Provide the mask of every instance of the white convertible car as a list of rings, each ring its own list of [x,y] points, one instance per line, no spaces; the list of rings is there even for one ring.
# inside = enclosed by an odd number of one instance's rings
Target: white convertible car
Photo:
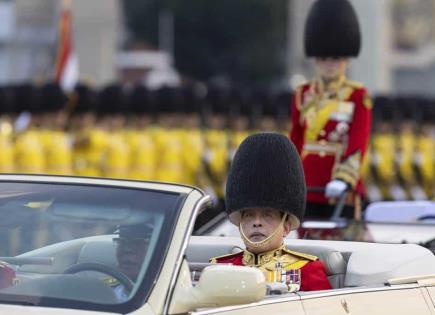
[[[16,175],[0,175],[0,314],[95,314],[99,313],[170,314],[373,314],[435,314],[435,257],[429,250],[414,244],[387,244],[302,240],[288,240],[288,246],[296,250],[314,254],[324,261],[333,290],[305,292],[278,292],[272,295],[266,293],[272,284],[265,282],[264,274],[255,268],[225,265],[209,265],[209,257],[230,253],[242,246],[241,239],[233,237],[191,236],[196,216],[208,206],[210,198],[196,188],[178,185],[117,180],[67,177]]]

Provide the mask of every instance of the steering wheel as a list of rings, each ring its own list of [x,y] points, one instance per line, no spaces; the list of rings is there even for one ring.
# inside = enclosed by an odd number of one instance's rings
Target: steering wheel
[[[87,262],[88,263],[80,263],[70,266],[62,273],[67,274],[73,274],[84,271],[95,271],[104,273],[113,277],[117,279],[125,288],[129,293],[132,289],[134,284],[131,279],[124,274],[118,270],[112,267],[103,264]]]

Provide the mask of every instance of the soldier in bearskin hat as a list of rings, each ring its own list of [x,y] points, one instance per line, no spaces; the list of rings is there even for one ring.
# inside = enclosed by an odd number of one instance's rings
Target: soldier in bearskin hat
[[[309,12],[305,28],[305,53],[307,57],[314,58],[316,77],[309,82],[298,87],[293,98],[291,111],[292,125],[290,136],[301,156],[308,188],[315,187],[323,187],[325,192],[308,192],[307,201],[307,216],[330,217],[338,197],[349,191],[347,212],[348,216],[360,217],[360,211],[354,211],[353,205],[360,204],[359,200],[364,194],[364,189],[360,176],[360,169],[368,145],[371,126],[371,111],[372,103],[367,91],[361,83],[351,81],[346,78],[345,74],[350,58],[358,56],[361,44],[361,36],[357,15],[348,0],[319,0],[314,3]]]
[[[130,149],[130,166],[128,176],[129,179],[150,180],[154,180],[158,158],[156,147],[153,134],[153,121],[156,114],[156,101],[151,92],[145,86],[138,84],[133,87],[128,96],[128,101],[130,113],[130,120],[128,128],[124,131],[125,139]]]
[[[101,138],[106,138],[101,140],[101,153],[100,157],[105,157],[100,160],[101,164],[101,172],[104,177],[121,178],[127,178],[130,166],[130,149],[124,138],[124,132],[127,121],[126,113],[128,113],[128,105],[127,98],[122,85],[117,83],[113,83],[105,87],[99,92],[98,99],[98,110],[101,114],[101,118],[97,126],[102,130]]]
[[[305,208],[306,189],[301,162],[295,147],[286,136],[275,133],[259,133],[248,137],[242,142],[236,153],[228,176],[226,188],[226,210],[232,223],[239,227],[241,237],[245,243],[246,249],[238,253],[212,258],[211,263],[226,263],[257,267],[264,272],[267,280],[273,282],[277,269],[286,270],[300,270],[301,278],[301,291],[331,289],[324,266],[315,256],[304,254],[290,250],[283,244],[283,240],[293,229],[297,229],[303,217]]]
[[[39,129],[35,132],[41,143],[43,148],[44,160],[45,168],[44,172],[47,174],[66,175],[72,174],[72,147],[70,134],[66,132],[68,120],[68,114],[66,108],[68,104],[68,97],[63,91],[60,85],[56,82],[47,82],[38,89],[39,95],[39,106],[41,111],[40,118],[40,124]]]

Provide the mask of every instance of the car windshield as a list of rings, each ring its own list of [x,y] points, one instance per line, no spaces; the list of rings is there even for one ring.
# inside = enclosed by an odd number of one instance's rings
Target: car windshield
[[[6,303],[54,306],[115,311],[118,306],[145,300],[162,264],[176,218],[185,194],[118,187],[84,185],[36,183],[0,183],[0,265],[0,301]]]

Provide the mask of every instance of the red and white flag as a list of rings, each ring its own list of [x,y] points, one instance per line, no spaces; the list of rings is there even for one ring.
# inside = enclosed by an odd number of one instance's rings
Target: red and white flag
[[[64,91],[72,91],[74,88],[79,78],[79,70],[78,59],[73,49],[72,26],[72,18],[71,1],[64,1],[59,21],[58,45],[55,75],[56,82],[60,84]]]

